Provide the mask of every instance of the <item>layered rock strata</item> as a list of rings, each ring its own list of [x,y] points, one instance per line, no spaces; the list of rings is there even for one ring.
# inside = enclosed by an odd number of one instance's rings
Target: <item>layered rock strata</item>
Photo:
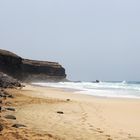
[[[19,80],[24,81],[38,81],[42,80],[47,81],[47,80],[50,81],[50,80],[54,81],[60,81],[65,79],[66,77],[65,70],[59,63],[53,62],[43,61],[31,60],[22,58],[19,56],[11,52],[5,50],[1,50],[0,48],[0,71],[9,75]]]

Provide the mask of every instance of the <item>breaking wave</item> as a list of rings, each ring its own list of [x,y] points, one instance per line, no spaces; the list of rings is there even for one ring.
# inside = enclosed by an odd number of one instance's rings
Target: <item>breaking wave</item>
[[[140,82],[130,82],[123,81],[119,82],[98,82],[100,83],[92,82],[67,82],[49,83],[32,83],[32,84],[41,86],[54,87],[58,88],[71,89],[75,90],[75,93],[85,94],[90,95],[103,97],[107,97],[124,98],[140,98]]]

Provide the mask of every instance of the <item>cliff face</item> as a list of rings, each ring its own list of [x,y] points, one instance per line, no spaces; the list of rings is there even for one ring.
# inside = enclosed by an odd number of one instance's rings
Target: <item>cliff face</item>
[[[53,80],[58,81],[62,80],[66,78],[65,70],[60,64],[55,62],[41,61],[34,60],[24,59],[13,53],[8,51],[2,50],[0,48],[0,71],[5,73],[13,77],[22,81],[31,81],[50,80],[48,81]]]

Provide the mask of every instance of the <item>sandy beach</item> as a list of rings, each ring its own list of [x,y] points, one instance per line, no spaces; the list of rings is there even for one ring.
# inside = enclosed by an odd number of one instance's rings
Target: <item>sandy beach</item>
[[[6,127],[1,133],[0,138],[2,140],[13,140],[17,139],[26,140],[130,140],[140,140],[140,104],[140,100],[132,99],[126,99],[100,98],[92,96],[76,94],[72,91],[67,91],[69,90],[55,88],[34,86],[30,85],[26,85],[22,90],[10,89],[9,92],[12,93],[15,98],[13,99],[8,99],[8,102],[11,102],[11,105],[16,108],[16,112],[4,112],[1,114],[3,123],[5,123]],[[3,118],[4,114],[11,114],[16,116],[16,120],[9,121]],[[19,123],[27,126],[24,128],[15,128],[9,127],[14,123]]]

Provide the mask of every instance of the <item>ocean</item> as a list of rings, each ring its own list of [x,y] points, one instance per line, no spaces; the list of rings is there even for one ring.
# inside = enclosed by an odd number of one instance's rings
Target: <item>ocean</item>
[[[92,82],[59,82],[55,83],[49,82],[51,83],[45,82],[31,83],[34,85],[44,86],[51,87],[61,88],[69,90],[74,90],[72,91],[76,94],[85,94],[95,96],[102,97],[119,98],[133,98],[137,99],[140,98],[140,82],[132,82],[121,81],[117,82],[98,82],[100,83]]]

